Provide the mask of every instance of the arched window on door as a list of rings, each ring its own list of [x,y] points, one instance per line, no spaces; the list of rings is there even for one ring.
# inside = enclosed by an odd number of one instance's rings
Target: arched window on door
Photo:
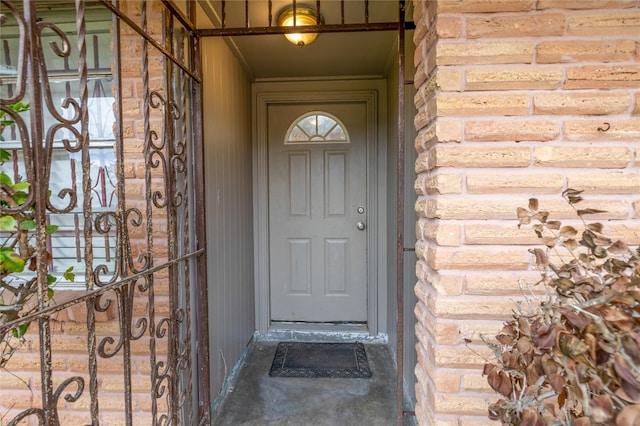
[[[287,130],[284,144],[332,143],[349,143],[350,141],[348,133],[345,127],[338,118],[328,113],[319,111],[313,111],[304,114],[296,119]]]

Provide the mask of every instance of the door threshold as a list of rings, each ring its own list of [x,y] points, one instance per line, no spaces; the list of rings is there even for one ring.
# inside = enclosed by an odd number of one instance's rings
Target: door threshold
[[[387,334],[371,335],[366,323],[318,323],[296,322],[288,322],[272,321],[267,334],[260,334],[255,337],[259,340],[282,341],[334,342],[351,341],[356,341],[376,343],[388,343],[388,338]]]
[[[299,330],[308,331],[306,330],[315,331],[347,331],[368,332],[368,326],[366,322],[344,322],[340,321],[330,322],[318,322],[296,321],[271,321],[270,329],[275,330]]]

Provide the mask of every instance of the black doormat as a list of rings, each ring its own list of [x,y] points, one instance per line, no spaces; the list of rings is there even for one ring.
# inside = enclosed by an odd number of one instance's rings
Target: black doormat
[[[371,374],[364,345],[358,342],[352,343],[316,343],[294,342],[280,342],[277,348],[269,374],[272,377],[292,377],[315,378],[323,377],[336,378],[370,378]]]

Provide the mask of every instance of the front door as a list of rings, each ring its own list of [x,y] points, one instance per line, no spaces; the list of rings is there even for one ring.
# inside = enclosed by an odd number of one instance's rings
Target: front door
[[[279,322],[340,322],[363,323],[367,321],[367,199],[367,103],[327,103],[310,104],[270,104],[267,111],[269,188],[269,254],[271,321]]]

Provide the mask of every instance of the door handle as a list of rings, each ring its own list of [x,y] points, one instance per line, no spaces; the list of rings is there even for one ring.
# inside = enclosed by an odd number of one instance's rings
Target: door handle
[[[366,226],[364,222],[360,221],[359,220],[356,224],[357,229],[362,231],[363,230],[367,227]]]

